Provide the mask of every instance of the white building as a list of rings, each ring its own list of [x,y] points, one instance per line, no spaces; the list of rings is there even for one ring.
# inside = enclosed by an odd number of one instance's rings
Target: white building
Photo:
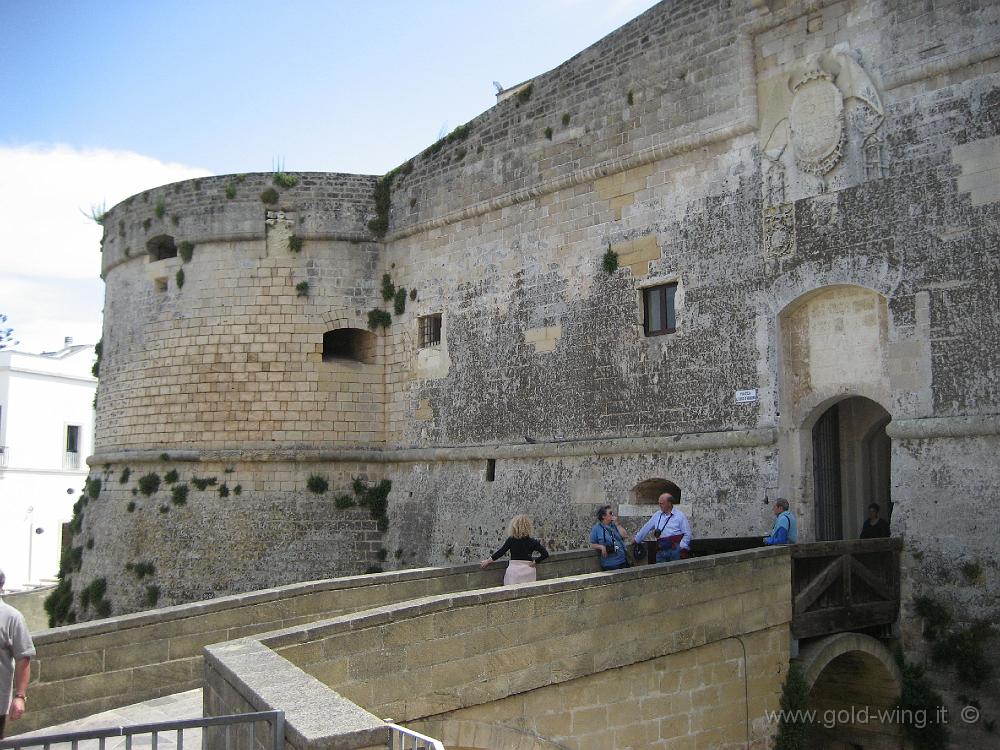
[[[14,351],[0,351],[0,523],[0,567],[7,573],[6,589],[14,590],[53,579],[58,571],[63,525],[72,517],[72,507],[82,490],[88,471],[86,459],[93,451],[93,402],[97,382],[91,372],[95,357],[94,345],[75,345],[67,338],[65,348],[55,352],[35,354]]]

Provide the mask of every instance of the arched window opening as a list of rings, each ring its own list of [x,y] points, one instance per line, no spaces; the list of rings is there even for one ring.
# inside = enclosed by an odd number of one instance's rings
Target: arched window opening
[[[347,360],[368,364],[375,363],[375,336],[372,332],[355,328],[343,328],[325,332],[323,336],[323,345],[322,360],[326,362]]]
[[[173,237],[166,235],[161,235],[150,239],[147,243],[147,250],[150,262],[160,261],[165,259],[177,257],[177,249]]]
[[[659,478],[651,478],[643,481],[636,485],[631,491],[634,504],[643,504],[656,505],[661,494],[668,492],[673,496],[675,504],[681,503],[681,491],[680,487],[671,481]]]

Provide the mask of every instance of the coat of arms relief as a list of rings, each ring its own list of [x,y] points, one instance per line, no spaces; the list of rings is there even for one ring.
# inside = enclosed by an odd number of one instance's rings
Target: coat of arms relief
[[[832,50],[816,54],[787,67],[781,74],[771,77],[759,85],[764,203],[764,252],[767,257],[776,259],[795,253],[794,200],[885,177],[887,170],[886,150],[883,136],[884,110],[874,84],[859,62],[860,56],[839,45]]]

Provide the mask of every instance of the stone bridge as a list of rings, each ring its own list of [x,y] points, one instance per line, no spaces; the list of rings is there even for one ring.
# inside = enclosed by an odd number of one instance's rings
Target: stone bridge
[[[899,675],[886,647],[872,635],[846,631],[852,620],[867,628],[894,622],[898,608],[898,539],[713,552],[711,540],[700,544],[701,556],[677,563],[600,573],[592,552],[556,553],[540,570],[538,583],[499,587],[502,571],[468,566],[420,569],[305,583],[37,633],[38,656],[30,711],[17,729],[24,731],[157,696],[203,686],[206,716],[278,708],[286,712],[286,743],[289,748],[386,748],[386,717],[440,739],[450,748],[766,748],[777,726],[773,718],[791,657],[799,656],[816,707],[831,710],[850,703],[890,707],[899,691]],[[864,739],[866,747],[899,747],[894,729],[851,725],[834,733],[817,726],[817,739]]]

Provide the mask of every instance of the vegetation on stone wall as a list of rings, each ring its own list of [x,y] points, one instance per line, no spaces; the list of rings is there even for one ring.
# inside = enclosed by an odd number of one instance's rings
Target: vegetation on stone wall
[[[189,241],[182,241],[178,246],[178,253],[183,263],[187,263],[190,262],[193,256],[194,244]]]
[[[329,485],[327,479],[319,475],[309,475],[307,482],[307,488],[312,492],[316,494],[324,494],[328,489]]]
[[[308,281],[301,281],[296,284],[295,288],[297,297],[308,297],[310,288]]]
[[[129,480],[131,473],[130,468],[126,466],[122,470],[119,476],[119,484],[126,484]]]
[[[153,495],[159,488],[161,480],[159,475],[155,473],[149,473],[139,478],[138,483],[138,488],[141,493],[147,497]]]
[[[284,172],[279,170],[273,174],[273,183],[279,187],[286,188],[291,188],[297,185],[299,181],[299,177],[296,175]]]
[[[155,607],[159,600],[161,591],[159,585],[147,585],[145,592],[145,604],[149,607]]]
[[[605,273],[612,274],[617,270],[619,263],[619,258],[618,253],[612,250],[610,244],[602,259],[602,263]]]
[[[940,707],[944,704],[942,696],[933,690],[924,673],[923,668],[916,664],[906,662],[900,651],[895,655],[902,674],[902,691],[896,705],[900,710],[900,716],[911,719],[900,724],[903,732],[915,750],[943,750],[947,747],[948,733],[947,726],[938,712]]]
[[[355,478],[352,484],[352,488],[357,499],[357,505],[368,509],[372,518],[378,522],[380,530],[384,530],[388,523],[387,511],[388,507],[388,498],[392,484],[390,480],[383,480],[372,486],[367,485],[363,479]]]
[[[94,378],[99,378],[101,358],[102,358],[103,344],[103,338],[95,344],[95,352],[96,358],[91,371]]]
[[[145,578],[155,574],[155,566],[151,561],[127,562],[125,566],[126,571],[132,573],[140,581]]]
[[[780,702],[781,718],[774,746],[775,750],[807,750],[806,739],[807,726],[803,712],[807,709],[807,703],[809,688],[798,664],[792,662],[783,685]]]
[[[369,311],[368,316],[368,328],[373,331],[379,328],[386,329],[391,325],[392,319],[390,314],[386,311],[376,308]]]
[[[915,613],[924,620],[924,638],[931,643],[931,658],[938,666],[954,668],[961,684],[979,688],[991,678],[994,670],[993,666],[987,658],[984,648],[985,643],[996,635],[996,628],[990,623],[980,620],[964,626],[956,625],[951,610],[946,606],[928,596],[921,596],[914,600]]]
[[[267,205],[277,204],[279,197],[279,193],[273,188],[267,188],[260,194],[260,198],[263,203]]]
[[[102,482],[100,478],[92,477],[88,477],[85,481],[85,492],[90,499],[95,500],[99,497],[102,487]]]
[[[236,185],[232,182],[228,182],[225,187],[225,195],[227,199],[231,200],[235,198],[237,194],[237,190]]]
[[[546,126],[544,130],[544,134],[547,140],[552,140],[553,134],[553,130],[551,126]]]
[[[380,290],[383,301],[388,301],[393,299],[396,293],[396,289],[389,273],[384,273],[382,277]]]
[[[394,313],[397,315],[401,315],[405,312],[407,292],[405,288],[400,287],[395,290],[393,303]]]
[[[204,491],[207,487],[216,485],[217,481],[217,477],[200,478],[196,477],[192,477],[191,482],[198,490]]]
[[[569,113],[564,113],[561,118],[561,122],[564,127],[568,126],[571,118]]]
[[[293,253],[298,253],[302,250],[304,242],[302,238],[297,235],[293,234],[288,237],[288,250]]]
[[[164,483],[172,485],[179,481],[179,474],[176,469],[172,469],[164,475]]]
[[[156,202],[154,209],[154,213],[157,219],[161,219],[164,217],[166,209],[165,208],[165,202],[161,199]]]
[[[86,216],[97,224],[103,226],[108,214],[105,204],[92,205],[89,212],[85,213]]]
[[[175,275],[175,279],[177,288],[180,289],[183,287],[185,278],[184,270],[179,268]]]
[[[177,506],[182,506],[186,504],[189,490],[187,484],[182,483],[174,485],[171,492],[171,502]]]

